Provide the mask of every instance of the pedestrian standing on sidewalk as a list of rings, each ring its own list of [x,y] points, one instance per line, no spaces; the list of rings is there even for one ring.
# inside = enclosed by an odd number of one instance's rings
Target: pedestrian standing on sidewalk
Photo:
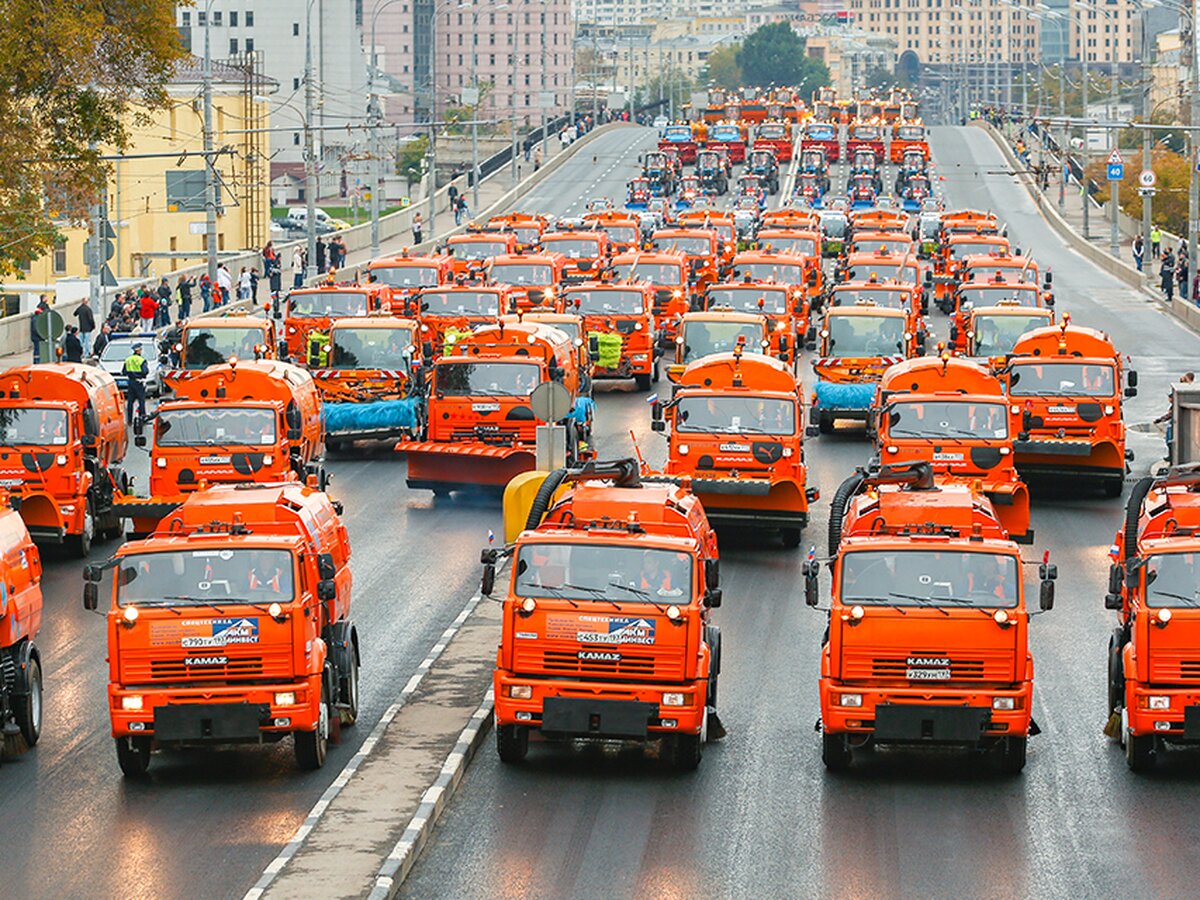
[[[447,190],[447,196],[451,210],[455,207],[459,192],[457,188],[454,184],[450,184]]]
[[[412,222],[412,232],[414,245],[418,245],[422,243],[423,239],[423,220],[420,212],[416,212],[413,217]],[[455,199],[451,198],[451,204],[455,204]]]
[[[179,317],[181,321],[190,317],[191,313],[192,290],[195,283],[194,279],[189,276],[184,275],[179,278],[177,288],[179,299]]]
[[[89,299],[85,296],[73,314],[78,320],[78,328],[83,354],[89,356],[91,352],[92,336],[96,326],[94,314],[90,306]]]
[[[1140,234],[1135,237],[1132,246],[1132,254],[1136,267],[1139,272],[1143,272],[1143,265],[1145,249],[1144,240]]]
[[[139,311],[141,332],[150,332],[154,330],[155,323],[158,310],[158,303],[157,298],[146,289],[142,289],[139,304]]]
[[[199,286],[203,312],[208,312],[212,309],[213,289],[213,283],[207,274],[203,274],[200,279]]]
[[[327,270],[327,248],[325,243],[320,237],[315,241],[316,259],[316,265],[318,274],[324,274]]]
[[[240,271],[238,282],[238,300],[247,301],[251,299],[251,279],[248,267],[242,267]]]
[[[1161,247],[1161,232],[1157,226],[1153,226],[1150,233],[1151,253],[1152,259],[1159,259]]]
[[[225,263],[219,263],[217,271],[217,285],[220,290],[216,305],[220,305],[228,301],[233,294],[234,284],[233,278]]]
[[[534,170],[535,172],[539,170],[541,165],[542,159],[542,152],[540,146],[534,151]]]
[[[1176,268],[1176,277],[1180,298],[1186,300],[1188,297],[1188,277],[1189,261],[1182,244],[1177,255]]]
[[[83,346],[78,334],[78,328],[74,325],[66,325],[65,334],[63,341],[63,349],[64,361],[69,362],[82,363],[84,354],[83,350]]]
[[[293,280],[293,289],[298,289],[303,285],[305,264],[303,251],[298,244],[293,250],[292,258]]]
[[[33,362],[36,364],[40,362],[48,362],[52,360],[42,358],[42,344],[47,342],[43,340],[37,329],[37,314],[48,311],[50,308],[46,294],[42,294],[30,320],[30,329],[33,346]]]
[[[1167,298],[1168,302],[1172,301],[1173,297],[1174,287],[1175,263],[1172,252],[1169,248],[1162,257],[1160,267],[1161,287]]]

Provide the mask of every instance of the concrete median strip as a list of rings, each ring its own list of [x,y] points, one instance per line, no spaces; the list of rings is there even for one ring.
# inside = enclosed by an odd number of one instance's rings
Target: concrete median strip
[[[488,729],[491,719],[491,682],[501,614],[500,606],[475,595],[448,627],[365,742],[309,812],[296,833],[245,896],[246,900],[268,897],[330,897],[392,896],[410,869]]]

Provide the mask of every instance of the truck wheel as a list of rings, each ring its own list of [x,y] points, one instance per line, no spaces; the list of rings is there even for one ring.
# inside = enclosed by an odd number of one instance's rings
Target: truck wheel
[[[72,554],[84,559],[90,555],[93,539],[95,535],[95,521],[93,505],[89,497],[86,503],[83,524],[83,529],[79,535],[68,535],[65,543]]]
[[[998,762],[998,768],[1002,774],[1011,775],[1017,775],[1022,771],[1026,763],[1027,737],[1019,736],[1011,736],[1001,739],[1000,752]]]
[[[661,376],[661,363],[656,359],[653,364],[652,369],[652,375],[651,380],[653,384],[658,384]]]
[[[115,739],[116,749],[119,767],[124,775],[129,778],[139,778],[144,776],[148,768],[150,757],[151,745],[149,737],[121,737]]]
[[[42,725],[43,693],[42,674],[39,661],[35,656],[30,658],[28,675],[29,691],[17,704],[14,709],[14,716],[27,745],[32,748],[38,742]]]
[[[339,709],[340,723],[345,726],[352,726],[356,723],[359,711],[359,662],[356,651],[352,649],[351,653],[352,657],[350,671],[344,681],[343,697],[346,707]]]
[[[1113,476],[1104,480],[1103,487],[1104,495],[1108,498],[1117,498],[1121,496],[1124,486],[1124,480],[1123,476]]]
[[[852,753],[847,735],[838,733],[822,732],[822,760],[827,770],[831,772],[842,772],[847,770],[852,762]]]
[[[330,710],[327,679],[323,678],[322,683],[319,714],[317,726],[313,731],[298,731],[294,733],[294,751],[299,766],[305,770],[316,770],[323,766],[327,755],[330,724]]]
[[[1108,706],[1105,720],[1124,707],[1125,689],[1121,652],[1122,646],[1119,639],[1121,633],[1118,628],[1110,638],[1108,652],[1108,688],[1107,692]]]
[[[513,725],[503,725],[496,728],[497,752],[500,759],[503,763],[512,765],[521,763],[526,758],[529,740],[529,730],[527,726]]]
[[[820,434],[827,435],[834,433],[834,417],[831,411],[818,411],[818,428]]]
[[[635,381],[637,390],[643,392],[651,390],[652,375],[648,374],[635,374]]]
[[[1125,739],[1126,762],[1130,770],[1134,772],[1147,772],[1153,768],[1155,760],[1155,755],[1154,751],[1155,741],[1154,735],[1143,735],[1137,736],[1127,732]]]
[[[701,734],[668,734],[662,739],[663,743],[661,752],[667,765],[678,771],[687,772],[696,770],[701,761],[703,738]]]
[[[802,539],[802,529],[798,528],[784,528],[780,531],[783,546],[788,549],[794,549],[800,546]]]

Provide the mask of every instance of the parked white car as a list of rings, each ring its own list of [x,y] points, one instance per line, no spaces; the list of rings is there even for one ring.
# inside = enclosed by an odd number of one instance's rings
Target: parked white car
[[[161,392],[161,381],[159,367],[158,337],[152,332],[146,333],[114,333],[101,352],[99,359],[99,366],[114,376],[119,388],[123,391],[127,388],[127,380],[124,371],[124,363],[130,354],[134,344],[142,344],[141,354],[147,360],[149,373],[145,383],[148,396],[159,396]]]

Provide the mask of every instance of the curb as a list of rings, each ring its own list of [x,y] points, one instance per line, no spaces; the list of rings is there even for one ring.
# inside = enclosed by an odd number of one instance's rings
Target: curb
[[[418,859],[449,801],[455,794],[473,757],[489,732],[493,719],[493,691],[489,688],[483,701],[459,736],[454,748],[447,757],[439,776],[425,793],[420,804],[402,835],[378,871],[374,884],[368,895],[368,900],[389,900],[395,896]]]

